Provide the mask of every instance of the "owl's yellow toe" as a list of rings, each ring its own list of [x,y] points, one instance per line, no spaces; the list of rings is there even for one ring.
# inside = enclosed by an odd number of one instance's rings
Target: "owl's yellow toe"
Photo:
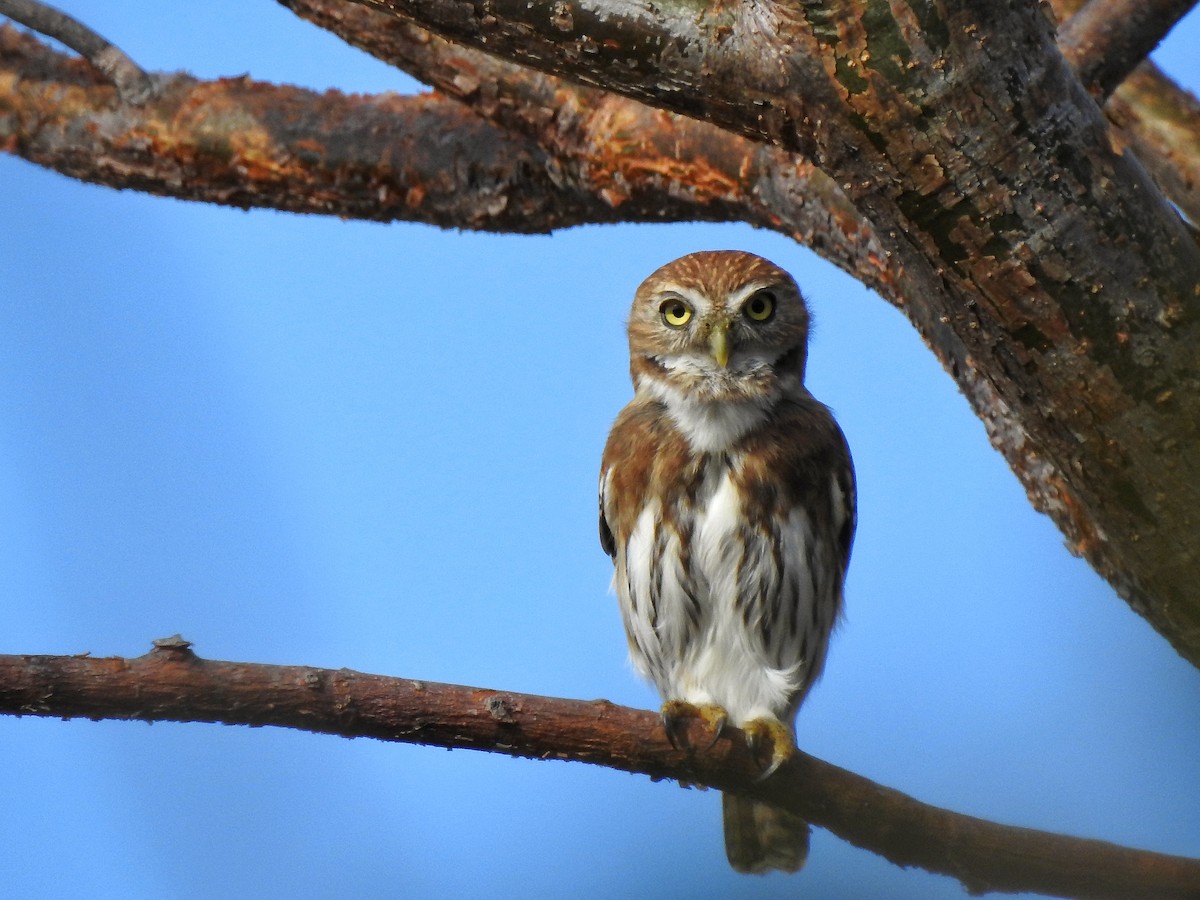
[[[762,781],[769,777],[796,753],[794,737],[791,729],[779,719],[772,717],[760,717],[744,723],[742,727],[751,752],[760,759],[765,759],[768,749],[771,755],[758,779]]]
[[[729,718],[724,708],[713,704],[697,705],[680,700],[669,700],[662,705],[661,714],[665,732],[672,746],[679,750],[689,750],[694,749],[688,733],[688,721],[694,719],[699,719],[706,723],[711,734],[711,739],[701,750],[709,750],[721,736]]]

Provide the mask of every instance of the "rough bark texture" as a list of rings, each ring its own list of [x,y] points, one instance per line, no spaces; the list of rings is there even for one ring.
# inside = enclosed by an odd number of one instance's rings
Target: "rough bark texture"
[[[205,84],[180,76],[159,80],[160,94],[142,111],[120,103],[88,70],[7,31],[0,39],[0,146],[77,177],[209,201],[510,231],[540,231],[590,221],[740,219],[783,232],[812,245],[902,308],[959,383],[1037,506],[1051,515],[1074,547],[1193,664],[1200,658],[1200,273],[1200,249],[1161,191],[1195,215],[1197,110],[1150,71],[1117,89],[1108,111],[1125,129],[1115,130],[1057,49],[1053,23],[1034,0],[793,0],[699,5],[597,0],[361,0],[287,0],[296,11],[436,85],[448,95],[421,98],[324,96],[237,80]],[[1148,3],[1151,35],[1180,3]]]
[[[0,655],[0,712],[8,714],[282,726],[329,734],[492,751],[522,757],[572,760],[749,795],[795,811],[809,821],[903,866],[914,866],[955,877],[972,893],[1029,891],[1077,898],[1194,897],[1200,892],[1200,861],[1133,850],[1100,842],[999,825],[930,806],[801,752],[766,782],[758,781],[760,766],[734,728],[714,744],[698,720],[692,727],[693,753],[679,751],[666,738],[658,716],[600,701],[583,702],[319,668],[208,661],[198,658],[179,637],[156,641],[154,651],[137,659]]]

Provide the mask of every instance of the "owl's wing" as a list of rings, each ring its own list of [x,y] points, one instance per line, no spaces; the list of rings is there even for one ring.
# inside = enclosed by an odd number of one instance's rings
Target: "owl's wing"
[[[702,614],[699,579],[688,563],[693,510],[685,498],[689,487],[699,476],[701,465],[659,403],[636,398],[617,416],[603,455],[600,483],[600,536],[602,545],[615,564],[613,587],[620,605],[634,667],[667,694],[671,671],[699,630]]]
[[[809,398],[803,402],[791,404],[780,417],[774,439],[768,429],[765,437],[751,453],[756,454],[767,472],[775,472],[780,480],[778,497],[785,508],[805,510],[811,518],[814,535],[829,543],[839,584],[848,566],[856,524],[856,485],[853,465],[847,442],[832,414],[823,404]]]
[[[635,399],[620,412],[610,432],[602,457],[599,487],[599,534],[601,546],[607,554],[615,560],[618,554],[619,545],[628,540],[635,520],[648,495],[656,462],[661,459],[664,427],[662,413],[651,404]]]
[[[781,671],[795,671],[796,705],[823,668],[829,635],[842,606],[842,587],[851,549],[856,519],[854,471],[845,439],[828,410],[812,399],[783,408],[776,419],[749,439],[736,479],[743,500],[742,561],[737,573],[736,602],[752,651],[765,664]]]

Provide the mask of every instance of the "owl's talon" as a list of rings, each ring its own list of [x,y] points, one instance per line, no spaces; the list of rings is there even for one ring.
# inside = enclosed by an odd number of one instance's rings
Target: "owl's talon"
[[[762,773],[756,778],[756,782],[763,782],[772,775],[786,762],[795,755],[796,749],[793,735],[789,727],[779,720],[772,717],[760,717],[747,722],[742,725],[748,747],[755,757],[761,759],[769,746],[770,758]]]
[[[677,707],[686,705],[676,701],[669,701],[662,706],[661,715],[663,725],[666,736],[673,749],[678,750],[687,750],[686,729],[683,724],[686,717]]]
[[[711,739],[701,750],[706,751],[712,748],[724,732],[728,719],[727,713],[722,707],[712,704],[696,705],[680,700],[672,700],[662,704],[661,715],[667,739],[676,750],[691,751],[695,749],[688,738],[687,720],[699,718],[706,723],[712,735]]]
[[[701,708],[703,717],[708,724],[712,733],[712,737],[703,749],[707,751],[713,748],[724,733],[728,720],[728,716],[725,710],[721,707],[713,705]]]

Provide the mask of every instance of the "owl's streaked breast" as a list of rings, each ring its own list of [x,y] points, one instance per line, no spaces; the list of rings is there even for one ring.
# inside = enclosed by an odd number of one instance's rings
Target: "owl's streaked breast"
[[[761,525],[746,507],[747,495],[737,476],[743,461],[740,453],[698,455],[698,465],[660,472],[623,545],[618,541],[614,584],[626,621],[632,661],[641,674],[653,681],[664,696],[724,707],[735,723],[766,714],[782,715],[804,686],[809,668],[816,662],[806,651],[816,643],[807,632],[813,595],[806,579],[786,583],[785,572],[802,572],[807,568],[805,542],[809,532],[803,511],[787,520],[784,533]],[[769,608],[781,599],[791,609],[791,623],[772,634],[765,617]],[[678,498],[666,509],[657,496]]]

